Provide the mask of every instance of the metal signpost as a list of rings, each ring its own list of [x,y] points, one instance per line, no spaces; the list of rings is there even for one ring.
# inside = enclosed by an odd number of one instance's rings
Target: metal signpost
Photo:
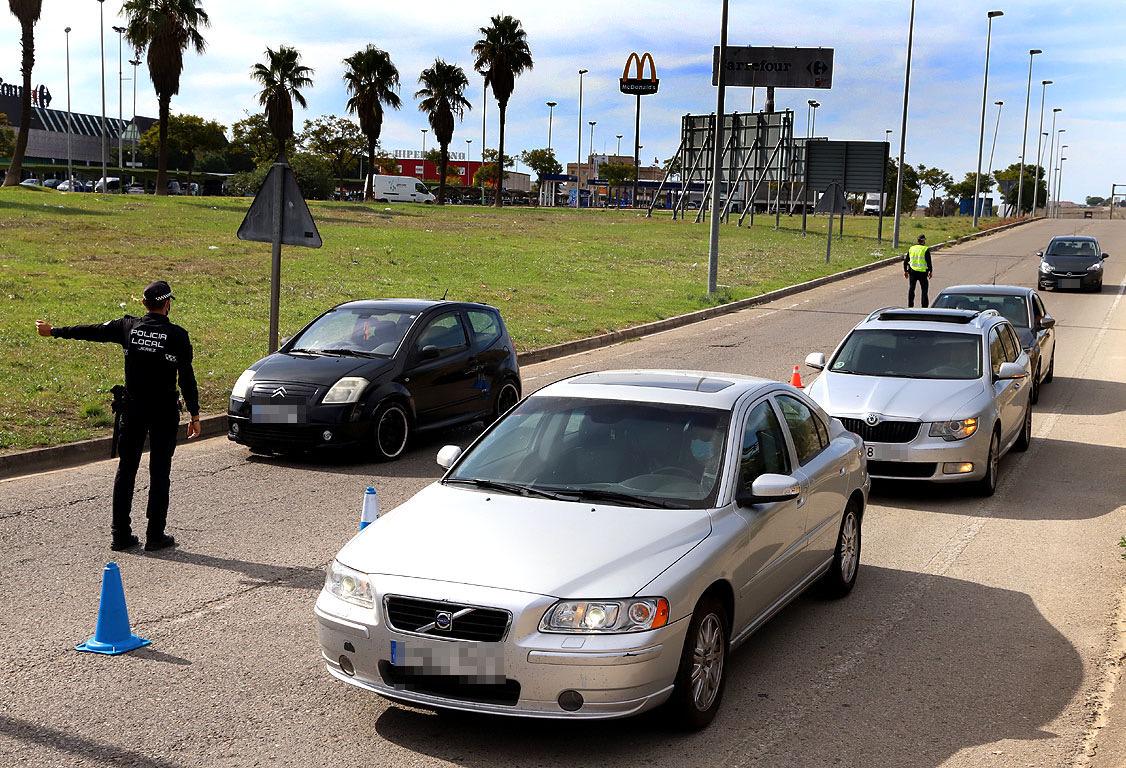
[[[646,52],[640,56],[636,52],[632,52],[627,59],[620,83],[620,91],[624,94],[636,96],[635,121],[634,174],[632,198],[632,207],[637,207],[638,193],[638,179],[640,167],[640,116],[641,96],[657,93],[659,85],[653,58],[650,53]],[[645,62],[648,62],[650,74],[648,78],[644,77]],[[635,77],[629,78],[629,72],[631,65],[635,65]]]
[[[833,218],[834,214],[840,213],[843,229],[843,217],[847,207],[847,202],[845,196],[845,186],[841,184],[839,180],[834,180],[826,186],[822,195],[815,208],[815,213],[829,213],[829,220],[827,230],[827,239],[825,263],[830,263],[833,228]]]
[[[272,243],[272,253],[269,334],[269,353],[275,352],[278,347],[278,335],[281,273],[281,248],[283,244],[320,248],[323,242],[291,168],[285,161],[279,161],[273,165],[237,232],[237,239]]]

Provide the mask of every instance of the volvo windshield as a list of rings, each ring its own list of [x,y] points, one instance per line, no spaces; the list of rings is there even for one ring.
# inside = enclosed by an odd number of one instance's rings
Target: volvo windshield
[[[962,333],[905,329],[866,329],[852,332],[830,364],[829,370],[834,373],[898,378],[971,380],[982,376],[982,357],[980,336]]]
[[[514,494],[615,505],[661,508],[697,508],[713,506],[717,495],[729,419],[728,411],[706,408],[612,400],[553,397],[531,397],[496,425],[443,482]]]

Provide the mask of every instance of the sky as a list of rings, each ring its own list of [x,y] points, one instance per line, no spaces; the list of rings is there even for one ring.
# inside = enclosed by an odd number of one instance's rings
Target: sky
[[[652,52],[661,82],[659,94],[642,97],[642,160],[665,159],[677,150],[680,116],[714,112],[716,95],[711,83],[711,49],[719,41],[720,0],[642,0],[629,3],[588,0],[514,2],[361,0],[200,0],[211,18],[204,55],[187,54],[180,94],[172,100],[172,111],[199,114],[227,125],[258,109],[249,71],[267,46],[292,45],[315,71],[307,112],[298,109],[295,122],[325,114],[345,115],[342,59],[370,43],[387,50],[401,73],[403,108],[385,118],[381,145],[386,149],[421,149],[426,122],[413,97],[419,73],[437,57],[462,65],[470,76],[472,110],[457,128],[451,150],[465,150],[468,137],[474,159],[481,148],[481,78],[472,71],[471,47],[491,15],[508,12],[523,21],[536,66],[519,78],[507,112],[506,153],[547,146],[549,101],[556,101],[551,142],[561,162],[574,162],[577,153],[579,68],[585,68],[582,135],[586,153],[593,119],[595,151],[613,153],[620,133],[624,155],[632,148],[634,98],[620,93],[617,82],[630,51]],[[993,102],[1003,99],[993,168],[1003,168],[1020,159],[1030,47],[1045,51],[1034,59],[1026,157],[1035,160],[1042,80],[1048,79],[1043,132],[1051,130],[1051,109],[1061,107],[1056,124],[1066,145],[1061,199],[1082,201],[1088,195],[1108,196],[1112,183],[1126,183],[1126,86],[1126,5],[1120,0],[941,0],[919,0],[916,12],[906,162],[944,168],[958,180],[975,168],[979,136],[987,10],[1006,11],[993,22],[984,163],[988,162],[997,112]],[[797,135],[805,134],[806,99],[819,100],[816,135],[843,140],[879,140],[892,128],[893,155],[898,151],[910,0],[763,2],[730,0],[729,44],[823,47],[836,49],[832,90],[778,90],[776,105],[795,109]],[[54,108],[66,109],[65,27],[70,25],[72,109],[96,115],[102,110],[99,77],[99,3],[94,0],[44,0],[33,81],[51,89]],[[105,0],[107,115],[117,115],[117,15],[122,0]],[[0,79],[19,83],[19,28],[13,16],[0,10]],[[143,64],[137,82],[137,113],[155,117],[157,102]],[[733,88],[727,92],[727,112],[751,108],[751,89]],[[489,96],[486,141],[495,148],[497,109]],[[126,81],[124,115],[132,114],[132,81]]]

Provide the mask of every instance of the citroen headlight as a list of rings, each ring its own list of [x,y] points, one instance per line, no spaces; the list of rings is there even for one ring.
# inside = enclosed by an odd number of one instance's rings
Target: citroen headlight
[[[968,438],[976,432],[978,427],[978,418],[968,418],[961,420],[955,420],[932,423],[929,432],[930,437],[939,437],[947,441],[954,441]]]
[[[1088,271],[1101,271],[1103,268],[1101,261],[1097,261],[1088,267]]]
[[[331,387],[322,400],[322,404],[342,404],[355,403],[369,383],[367,379],[360,377],[343,377]]]
[[[242,400],[246,399],[247,395],[254,380],[255,371],[248,369],[241,374],[234,384],[231,394],[231,398]]]
[[[1041,273],[1047,274],[1051,272],[1053,268],[1048,262],[1042,261],[1039,268]]]
[[[669,618],[669,603],[664,597],[651,598],[635,598],[619,600],[579,600],[558,602],[547,611],[541,622],[540,631],[584,634],[599,633],[623,633],[645,631],[665,626]]]
[[[342,600],[359,606],[369,608],[373,608],[373,594],[369,576],[343,565],[334,559],[328,569],[325,582],[325,590]]]

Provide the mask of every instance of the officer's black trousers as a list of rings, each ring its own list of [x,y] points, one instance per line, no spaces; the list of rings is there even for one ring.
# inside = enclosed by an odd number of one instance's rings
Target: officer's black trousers
[[[914,307],[914,303],[916,287],[916,283],[919,283],[921,288],[921,306],[925,308],[929,307],[929,281],[927,273],[909,269],[908,272],[909,280],[908,303],[909,308]]]
[[[169,502],[171,464],[176,445],[180,411],[174,402],[155,405],[128,404],[123,412],[119,444],[119,464],[114,484],[112,520],[112,533],[114,540],[123,540],[131,535],[131,509],[136,477],[147,434],[150,446],[150,482],[147,512],[148,523],[147,532],[150,538],[164,533]]]

